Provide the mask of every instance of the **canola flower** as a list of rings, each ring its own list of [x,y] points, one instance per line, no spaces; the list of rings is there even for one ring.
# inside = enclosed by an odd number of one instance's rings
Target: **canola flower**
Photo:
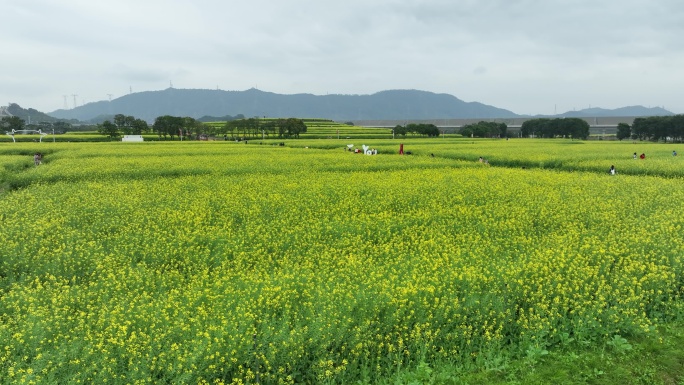
[[[601,172],[569,172],[483,166],[476,162],[444,157],[361,156],[341,151],[207,143],[125,144],[54,144],[44,166],[22,168],[16,148],[33,149],[31,143],[0,150],[1,161],[11,166],[0,205],[3,241],[0,247],[0,383],[253,383],[278,384],[371,381],[423,361],[485,364],[484,360],[496,354],[523,355],[530,346],[552,347],[567,340],[599,342],[616,334],[628,335],[652,332],[654,325],[682,313],[684,243],[680,207],[684,192],[680,175],[611,177]],[[443,147],[445,154],[459,149]]]

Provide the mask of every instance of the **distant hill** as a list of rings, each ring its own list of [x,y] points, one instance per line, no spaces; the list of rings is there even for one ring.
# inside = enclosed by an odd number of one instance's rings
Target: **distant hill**
[[[230,121],[234,120],[243,119],[245,118],[245,116],[241,114],[237,114],[239,115],[233,116],[227,115],[218,117],[216,116],[204,116],[198,119],[197,120],[201,122],[215,122]]]
[[[22,119],[27,123],[35,124],[43,122],[48,122],[53,123],[61,119],[57,118],[49,115],[39,111],[32,108],[25,109],[14,103],[11,103],[6,109],[12,116],[16,116]]]
[[[660,107],[655,107],[649,108],[641,106],[628,106],[625,107],[614,109],[592,108],[584,109],[577,111],[569,111],[556,116],[565,117],[635,117],[658,116],[669,116],[675,114]]]
[[[482,119],[516,117],[514,112],[476,102],[465,102],[451,95],[414,90],[396,90],[384,91],[369,95],[322,95],[304,94],[284,95],[252,89],[244,91],[230,91],[199,89],[181,89],[170,88],[160,91],[151,91],[129,94],[113,100],[90,103],[73,109],[52,111],[50,115],[57,118],[87,121],[97,117],[121,113],[150,121],[161,115],[189,116],[197,119],[206,116],[233,116],[242,114],[247,117],[259,116],[278,117],[324,118],[340,121],[346,120],[379,119],[414,119],[478,118]]]
[[[586,118],[666,116],[675,114],[660,107],[648,108],[641,106],[631,106],[614,109],[591,108],[554,115],[518,115],[510,111],[476,102],[465,102],[451,95],[415,90],[388,90],[369,95],[322,95],[304,94],[284,95],[252,89],[244,91],[230,91],[199,89],[169,89],[158,91],[151,91],[129,94],[110,101],[102,101],[91,103],[72,109],[62,109],[46,114],[31,108],[24,109],[15,104],[10,104],[6,111],[31,123],[50,122],[66,120],[72,123],[83,122],[95,124],[111,118],[116,114],[129,115],[152,122],[156,117],[164,115],[189,116],[202,121],[214,121],[256,116],[274,118],[300,117],[371,123],[402,124],[407,121],[439,121],[445,124],[446,120],[500,120],[505,121],[545,117],[573,117]]]

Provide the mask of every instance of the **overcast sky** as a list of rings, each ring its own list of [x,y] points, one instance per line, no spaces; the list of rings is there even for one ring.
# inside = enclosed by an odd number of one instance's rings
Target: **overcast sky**
[[[0,106],[11,102],[49,112],[66,106],[80,105],[137,92],[169,88],[201,88],[229,90],[257,89],[284,94],[370,94],[387,89],[414,89],[451,94],[467,102],[477,101],[522,114],[547,114],[591,107],[614,108],[632,105],[660,106],[676,113],[684,113],[684,3],[680,0],[255,0],[234,1],[216,0],[0,0]]]

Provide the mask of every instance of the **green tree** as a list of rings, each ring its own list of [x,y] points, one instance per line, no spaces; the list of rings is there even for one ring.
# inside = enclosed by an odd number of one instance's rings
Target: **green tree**
[[[410,132],[423,136],[434,137],[439,136],[439,129],[433,124],[417,124],[411,123],[406,126],[406,129]]]
[[[56,133],[65,133],[73,127],[70,123],[62,121],[58,121],[54,123],[53,124],[53,129],[54,129]]]
[[[673,116],[655,116],[635,119],[632,125],[632,138],[636,139],[657,141],[661,140],[670,141],[681,141],[684,137],[684,115],[675,115]]]
[[[286,119],[279,119],[277,123],[278,127],[278,131],[279,137],[291,138],[289,137],[299,138],[300,133],[304,133],[307,131],[307,127],[302,119],[292,118]]]
[[[181,117],[182,124],[182,128],[186,136],[195,135],[195,138],[199,138],[200,134],[207,134],[207,127],[201,122],[191,117]]]
[[[183,128],[184,119],[181,117],[176,117],[168,115],[156,117],[153,127],[153,131],[158,134],[159,138],[170,136],[172,141]]]
[[[136,119],[132,122],[131,127],[131,133],[134,135],[140,135],[149,131],[149,127],[146,121],[145,121],[141,119]]]
[[[299,138],[299,134],[306,133],[308,128],[302,119],[298,119],[293,118],[287,120],[290,121],[290,127],[289,129],[292,134],[297,138]]]
[[[655,119],[649,118],[637,118],[633,121],[632,128],[632,138],[642,140],[648,140],[653,136],[654,127],[656,123]]]
[[[670,120],[671,128],[670,135],[673,141],[681,142],[684,138],[684,115],[674,115]]]
[[[631,135],[631,127],[626,123],[619,123],[617,126],[617,132],[616,136],[618,140],[622,140],[630,137]]]
[[[147,122],[141,119],[137,119],[132,116],[127,116],[122,114],[118,114],[114,116],[114,124],[118,127],[119,131],[125,135],[140,135],[148,131],[149,129]]]
[[[577,118],[570,118],[573,122],[573,128],[571,133],[571,137],[575,139],[580,139],[585,140],[589,137],[590,129],[589,124],[585,120]]]
[[[408,130],[406,126],[396,125],[394,129],[394,134],[396,135],[400,135],[403,137],[407,136]]]
[[[38,126],[41,132],[46,133],[51,133],[53,129],[53,123],[44,121],[38,124]]]
[[[577,118],[559,118],[553,119],[543,118],[526,120],[521,127],[521,137],[528,137],[533,134],[535,137],[548,138],[562,137],[566,138],[585,139],[589,137],[589,125],[585,120]]]
[[[272,120],[269,120],[264,123],[261,124],[261,128],[264,132],[266,136],[275,135],[277,131],[277,122]]]
[[[18,131],[24,129],[25,125],[25,121],[17,116],[5,116],[7,117],[3,117],[0,123],[2,126],[9,130],[13,129]]]
[[[499,123],[497,127],[498,129],[498,133],[499,137],[503,138],[508,136],[508,129],[507,124],[502,122],[503,123]]]
[[[522,123],[520,133],[521,137],[529,137],[535,134],[537,127],[539,123],[539,119],[530,119],[532,120],[527,120]]]
[[[122,114],[118,114],[114,116],[114,123],[122,134],[129,135],[133,134],[133,124],[136,119],[132,116],[126,116]]]
[[[494,138],[503,137],[507,135],[507,125],[503,123],[481,121],[473,124],[467,124],[463,126],[459,132],[462,136],[467,137],[476,137],[487,138],[485,137]]]
[[[228,121],[224,124],[222,132],[225,135],[230,134],[230,139],[235,139],[235,135],[236,125],[234,124],[235,120],[231,121]]]
[[[465,124],[467,125],[462,126],[460,130],[459,129],[459,134],[463,136],[464,137],[474,137],[474,133],[473,126],[469,124]]]
[[[107,136],[113,139],[117,138],[120,134],[118,127],[113,123],[108,120],[107,120],[102,123],[103,124],[98,124],[97,127],[98,127],[97,131],[99,134]]]

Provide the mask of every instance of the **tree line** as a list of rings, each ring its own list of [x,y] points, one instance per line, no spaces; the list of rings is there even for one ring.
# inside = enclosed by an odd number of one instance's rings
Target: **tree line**
[[[57,133],[64,133],[68,130],[72,129],[72,125],[70,123],[62,121],[50,122],[45,121],[33,124],[28,124],[21,118],[17,116],[7,116],[0,119],[0,127],[6,130],[10,131],[14,129],[15,131],[24,130],[33,130],[48,133],[54,132]]]
[[[477,123],[467,124],[462,127],[459,132],[463,137],[495,138],[501,138],[507,136],[507,125],[503,123],[481,121]]]
[[[295,118],[262,120],[257,118],[244,119],[229,121],[221,126],[208,126],[207,134],[218,136],[230,137],[231,139],[244,138],[272,137],[283,138],[299,138],[300,134],[307,133],[307,127],[303,120]]]
[[[621,140],[629,138],[643,140],[658,141],[662,140],[680,142],[684,140],[684,115],[676,115],[672,116],[658,116],[642,118],[636,118],[631,127],[625,123],[618,124],[617,139]]]
[[[438,128],[433,124],[418,124],[413,123],[402,126],[398,124],[393,130],[395,135],[399,135],[405,137],[409,133],[416,135],[431,137],[435,137],[439,136],[440,132]]]
[[[585,120],[578,118],[540,118],[527,120],[521,124],[521,137],[528,137],[532,136],[540,138],[562,138],[585,139],[589,138],[589,125]]]
[[[126,116],[122,114],[118,114],[113,117],[113,122],[106,120],[102,123],[97,125],[97,132],[111,138],[116,138],[122,135],[141,135],[149,131],[149,126],[146,121],[130,116]]]
[[[166,115],[157,117],[151,127],[143,120],[121,114],[117,114],[112,121],[107,120],[97,126],[98,133],[112,138],[116,138],[122,135],[139,135],[147,133],[155,133],[161,138],[174,140],[178,136],[190,139],[197,139],[220,136],[234,140],[268,136],[282,138],[299,138],[300,134],[307,132],[307,127],[303,120],[294,118],[262,120],[257,118],[241,119],[228,121],[222,125],[207,124],[190,117],[181,117]]]

